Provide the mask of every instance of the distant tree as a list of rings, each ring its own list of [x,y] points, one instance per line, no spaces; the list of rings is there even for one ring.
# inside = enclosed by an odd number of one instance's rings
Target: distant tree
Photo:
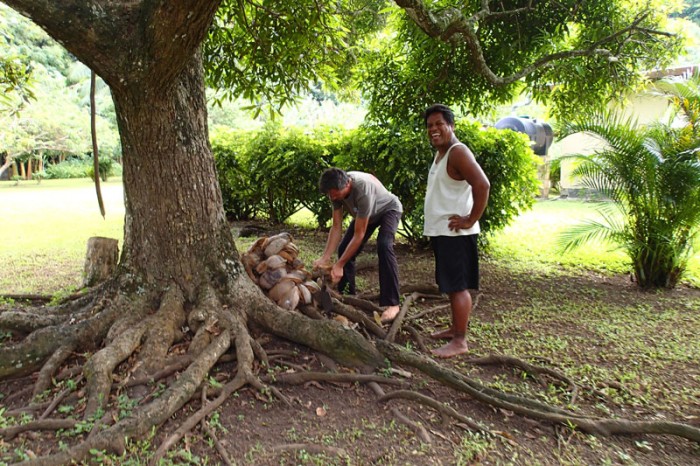
[[[6,14],[16,15],[0,3],[0,112],[5,113],[18,111],[24,103],[33,97],[31,84],[32,70],[29,58],[11,47],[14,31],[6,17]]]
[[[537,101],[550,103],[553,115],[574,115],[619,97],[628,89],[641,82],[645,70],[664,67],[680,52],[681,40],[664,30],[666,7],[660,2],[630,2],[625,0],[542,2],[521,2],[513,0],[498,3],[484,2],[397,0],[390,17],[391,40],[376,39],[362,47],[363,56],[359,82],[369,101],[370,116],[378,121],[411,118],[436,101],[451,104],[467,113],[481,113],[500,103],[507,102],[520,92],[528,92]]]

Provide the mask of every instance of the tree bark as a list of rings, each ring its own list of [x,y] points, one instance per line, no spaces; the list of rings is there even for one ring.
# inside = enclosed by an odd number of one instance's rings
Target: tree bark
[[[98,237],[92,237],[88,240],[86,256],[84,267],[84,276],[83,287],[90,287],[107,280],[115,273],[117,267],[118,257],[118,240],[110,238]]]
[[[123,177],[126,209],[124,242],[120,266],[130,273],[137,273],[149,283],[174,281],[191,295],[199,285],[222,273],[237,273],[233,266],[239,257],[226,221],[212,153],[209,144],[201,56],[196,52],[170,86],[144,93],[137,87],[114,91],[113,95],[121,138],[124,163]]]

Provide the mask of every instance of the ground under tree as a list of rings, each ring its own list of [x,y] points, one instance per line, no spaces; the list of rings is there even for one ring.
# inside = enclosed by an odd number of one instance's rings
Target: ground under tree
[[[77,352],[91,354],[80,368],[86,401],[83,417],[90,420],[108,411],[115,373],[128,373],[136,385],[145,384],[165,368],[181,372],[158,398],[145,402],[129,416],[114,423],[108,415],[100,417],[100,426],[82,442],[33,462],[40,464],[59,464],[87,459],[91,450],[121,451],[126,438],[142,438],[198,395],[210,371],[231,350],[235,355],[235,376],[222,387],[216,399],[190,420],[195,423],[234,392],[248,385],[264,391],[269,387],[256,370],[255,360],[266,360],[265,350],[251,337],[250,328],[254,326],[323,353],[339,363],[366,373],[392,364],[411,366],[475,398],[518,413],[605,434],[624,432],[665,432],[700,441],[699,429],[673,423],[639,423],[632,425],[619,421],[592,419],[538,402],[497,392],[391,343],[402,321],[400,317],[388,332],[356,309],[372,305],[352,300],[335,302],[335,310],[361,325],[362,333],[325,318],[317,319],[282,310],[265,297],[246,275],[224,214],[208,138],[202,62],[199,49],[219,1],[150,2],[110,2],[13,0],[5,2],[32,19],[105,80],[112,91],[122,143],[126,213],[124,243],[117,273],[112,279],[75,300],[36,312],[12,310],[0,314],[0,326],[25,338],[3,349],[0,358],[0,378],[38,374],[32,390],[36,397],[45,391],[66,361]],[[62,428],[67,421],[44,419],[27,428]],[[173,357],[172,347],[185,344],[186,354]],[[273,389],[276,395],[284,400],[284,394]],[[170,446],[166,441],[158,455]]]

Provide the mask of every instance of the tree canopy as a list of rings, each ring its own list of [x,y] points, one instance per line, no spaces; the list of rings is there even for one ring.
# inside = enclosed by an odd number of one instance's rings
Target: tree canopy
[[[244,2],[223,1],[205,44],[205,61],[209,85],[222,90],[224,96],[242,96],[261,104],[283,105],[319,82],[331,89],[360,90],[374,120],[403,119],[419,114],[431,102],[446,102],[473,113],[483,112],[525,90],[538,100],[552,103],[555,114],[572,114],[619,96],[621,92],[644,81],[643,71],[666,66],[680,50],[681,39],[667,31],[666,18],[680,6],[659,1],[639,2],[628,0],[600,1],[529,2],[514,0],[492,4],[488,2],[444,0],[429,2],[421,0],[346,0],[338,2],[296,2],[251,0]]]

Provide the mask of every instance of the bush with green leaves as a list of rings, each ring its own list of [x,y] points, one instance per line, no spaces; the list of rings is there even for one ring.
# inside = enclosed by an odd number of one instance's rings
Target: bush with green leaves
[[[75,157],[71,157],[57,164],[47,164],[44,169],[47,179],[57,179],[78,178],[82,178],[87,176],[86,172],[87,166],[86,162],[82,159]]]
[[[98,155],[98,168],[101,180],[106,182],[109,176],[116,175],[121,175],[121,166],[112,159],[110,157]],[[85,175],[94,181],[94,164],[93,157],[90,156],[83,160],[86,164]]]
[[[412,243],[419,244],[426,242],[422,236],[424,216],[423,205],[428,173],[435,152],[429,144],[424,126],[421,122],[414,125],[393,126],[374,124],[367,124],[359,128],[348,140],[344,149],[334,160],[335,165],[348,170],[359,170],[373,173],[400,199],[404,207],[403,224],[400,233]],[[482,129],[478,123],[463,119],[456,121],[456,136],[470,148],[492,184],[488,205],[480,224],[485,235],[481,235],[482,243],[486,244],[489,232],[495,232],[505,227],[516,215],[532,206],[539,187],[536,170],[538,158],[532,153],[527,136],[508,130]]]
[[[333,130],[324,128],[308,133],[296,128],[284,128],[276,124],[268,124],[261,131],[254,133],[229,132],[217,133],[212,138],[212,146],[216,160],[226,211],[233,217],[238,219],[251,218],[259,214],[265,215],[272,223],[282,223],[304,206],[310,209],[322,225],[330,218],[330,205],[326,200],[325,207],[318,189],[318,179],[322,171],[330,165],[331,153],[329,149],[340,136]]]
[[[217,127],[211,133],[211,145],[215,160],[219,182],[222,194],[224,209],[228,216],[237,220],[246,220],[254,218],[259,210],[259,199],[257,199],[252,179],[249,175],[247,163],[247,141],[253,137],[254,133],[248,131],[234,130],[223,127]]]
[[[423,243],[423,204],[428,172],[435,151],[430,146],[422,124],[395,126],[368,123],[352,131],[324,127],[307,133],[295,128],[283,128],[278,125],[269,125],[256,133],[228,130],[214,130],[211,142],[216,161],[226,211],[235,219],[247,219],[263,213],[271,222],[282,222],[302,207],[309,208],[322,228],[327,225],[332,213],[331,202],[318,191],[318,179],[323,170],[330,166],[373,173],[402,201],[404,212],[401,234],[414,244]],[[476,122],[457,121],[456,130],[458,138],[469,145],[491,182],[491,193],[488,206],[481,223],[484,233],[502,229],[519,213],[532,205],[539,186],[536,174],[537,157],[532,153],[527,136],[507,130],[481,129]],[[488,235],[482,235],[484,244]]]

